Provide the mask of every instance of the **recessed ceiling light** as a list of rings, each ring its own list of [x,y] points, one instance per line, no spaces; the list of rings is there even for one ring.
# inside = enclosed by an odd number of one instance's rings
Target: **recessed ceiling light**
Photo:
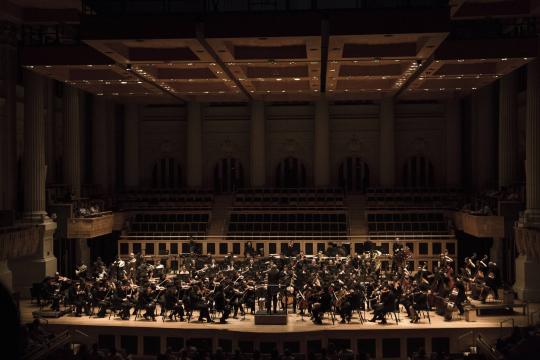
[[[296,81],[302,80],[299,78],[294,78],[295,82]]]
[[[276,78],[276,81],[282,81],[282,78]]]
[[[509,59],[505,58],[501,58],[501,61],[506,61]]]
[[[121,84],[127,84],[127,81],[121,81]]]

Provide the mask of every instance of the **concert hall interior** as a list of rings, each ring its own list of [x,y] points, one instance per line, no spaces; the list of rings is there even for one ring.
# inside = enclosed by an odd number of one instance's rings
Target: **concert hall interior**
[[[167,359],[284,359],[537,359],[540,352],[540,28],[540,0],[1,0],[0,5],[0,223],[1,358],[9,359]]]

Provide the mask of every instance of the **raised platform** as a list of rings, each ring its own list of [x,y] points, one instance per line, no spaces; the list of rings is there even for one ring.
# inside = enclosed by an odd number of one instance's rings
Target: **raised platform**
[[[248,315],[237,319],[229,318],[227,324],[190,322],[164,321],[159,316],[155,322],[133,317],[129,320],[123,321],[117,317],[93,318],[87,316],[77,317],[71,315],[47,319],[49,327],[54,331],[75,330],[85,335],[75,340],[90,345],[95,342],[112,341],[117,347],[128,338],[137,338],[137,353],[143,355],[145,338],[159,339],[162,353],[173,342],[181,339],[182,344],[204,344],[214,351],[219,346],[229,344],[231,349],[241,348],[243,352],[253,352],[248,349],[263,349],[272,344],[280,352],[295,346],[299,353],[309,353],[314,345],[325,349],[330,342],[345,344],[357,353],[370,344],[373,358],[383,358],[383,349],[392,343],[394,347],[397,338],[401,344],[401,354],[398,358],[407,359],[407,339],[421,339],[428,354],[442,342],[448,345],[444,352],[458,352],[466,350],[471,344],[473,338],[480,334],[493,343],[499,336],[512,333],[510,318],[518,326],[528,325],[529,317],[515,312],[510,316],[483,316],[476,318],[474,322],[467,322],[464,317],[455,316],[451,321],[444,321],[443,317],[430,312],[430,322],[423,316],[418,324],[411,324],[405,313],[401,311],[399,324],[391,320],[385,325],[369,322],[361,323],[356,312],[350,324],[339,324],[339,316],[334,325],[328,315],[323,319],[323,325],[316,325],[306,316],[302,318],[299,314],[286,314],[287,323],[283,325],[256,325],[254,315]],[[26,323],[33,320],[32,312],[39,308],[28,301],[21,301],[21,320]],[[540,304],[529,304],[530,314],[540,310]],[[366,311],[365,318],[370,319],[372,315]]]
[[[257,311],[254,316],[254,321],[255,325],[287,325],[288,316],[284,311],[279,311],[274,314],[269,314],[265,311]]]

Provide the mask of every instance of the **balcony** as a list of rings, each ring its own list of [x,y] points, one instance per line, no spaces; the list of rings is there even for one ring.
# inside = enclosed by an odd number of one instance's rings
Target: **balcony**
[[[484,215],[476,215],[463,212],[454,212],[454,222],[457,229],[479,238],[505,238],[504,229],[504,217],[500,216]]]
[[[69,218],[67,225],[67,237],[70,238],[89,239],[104,235],[109,234],[113,231],[114,216],[112,212],[102,212],[98,216],[79,218]]]

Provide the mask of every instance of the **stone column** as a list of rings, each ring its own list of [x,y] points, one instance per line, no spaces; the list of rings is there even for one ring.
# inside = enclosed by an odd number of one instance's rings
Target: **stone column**
[[[55,145],[54,141],[55,137],[54,135],[55,119],[55,103],[54,84],[54,80],[48,79],[44,81],[46,81],[46,118],[45,122],[46,132],[46,156],[47,174],[46,183],[56,183],[55,172]]]
[[[472,134],[473,146],[473,162],[472,160],[474,183],[476,191],[483,191],[497,185],[494,180],[496,177],[495,167],[496,141],[496,121],[493,104],[495,99],[494,98],[493,90],[491,86],[487,86],[478,90],[472,99],[473,120],[473,130]]]
[[[526,207],[525,216],[527,225],[530,227],[540,228],[540,61],[536,60],[528,65],[527,83],[526,114]]]
[[[63,94],[64,128],[64,182],[70,187],[72,195],[76,198],[79,198],[81,194],[81,170],[80,166],[81,160],[80,137],[80,123],[79,90],[73,87],[65,85]]]
[[[457,187],[461,186],[461,165],[462,167],[461,154],[462,145],[461,138],[461,102],[457,99],[452,99],[447,102],[446,107],[446,127],[445,125],[446,133],[446,185],[450,187]]]
[[[498,184],[499,188],[507,186],[515,185],[517,181],[518,155],[518,147],[517,112],[518,108],[517,103],[517,77],[515,71],[500,79],[499,94],[499,106],[498,153]]]
[[[380,174],[380,185],[383,187],[391,187],[395,185],[395,130],[394,107],[394,102],[393,98],[385,98],[381,100],[380,109],[380,148],[379,152]]]
[[[540,60],[535,60],[528,65],[527,74],[526,119],[526,210],[515,231],[516,247],[519,255],[516,259],[516,280],[513,288],[521,299],[535,302],[540,301],[540,257],[537,246],[540,242],[540,116]]]
[[[124,179],[126,188],[136,188],[139,184],[139,109],[137,104],[126,104],[125,112],[124,133]]]
[[[106,100],[99,96],[93,97],[92,137],[92,178],[93,184],[101,186],[104,193],[108,193],[109,189],[108,184],[108,164],[107,141],[107,122],[109,121],[107,117],[107,104]]]
[[[44,106],[44,82],[42,77],[36,73],[31,71],[25,71],[24,76],[24,151],[23,159],[24,203],[24,217],[30,221],[39,222],[46,216],[45,189],[46,172],[45,157],[45,129]]]
[[[250,159],[251,187],[262,187],[266,185],[266,144],[265,140],[266,132],[265,105],[263,101],[253,101],[251,105],[250,148]]]
[[[49,275],[53,275],[57,266],[53,251],[53,236],[57,224],[50,220],[46,213],[45,190],[46,173],[45,158],[45,121],[43,108],[44,104],[44,85],[43,78],[33,72],[25,71],[24,76],[25,91],[24,96],[24,150],[23,165],[24,179],[24,216],[23,221],[39,226],[38,240],[38,250],[34,255],[10,260],[9,265],[13,272],[13,290],[20,291],[23,297],[29,296],[29,289],[32,283]]]
[[[202,115],[201,104],[197,102],[190,102],[187,106],[187,183],[188,187],[202,187],[202,182],[203,169],[202,162]]]
[[[314,135],[314,186],[330,186],[330,150],[329,141],[330,137],[329,132],[329,105],[325,95],[321,95],[321,97],[315,104]]]
[[[17,61],[17,57],[16,36],[15,31],[10,31],[8,27],[0,29],[0,77],[3,81],[2,87],[4,92],[3,99],[0,99],[0,173],[9,175],[0,176],[0,209],[8,210],[12,210],[16,208],[16,196],[17,192],[16,177],[16,100],[16,90],[18,66]]]

